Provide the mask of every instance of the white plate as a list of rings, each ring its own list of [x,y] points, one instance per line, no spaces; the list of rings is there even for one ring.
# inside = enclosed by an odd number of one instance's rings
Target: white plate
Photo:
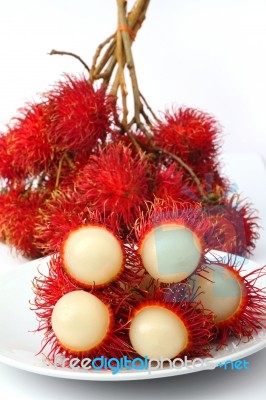
[[[36,328],[37,324],[34,312],[29,310],[29,300],[33,298],[32,285],[32,281],[36,274],[38,265],[42,271],[47,270],[47,264],[48,258],[44,258],[23,265],[1,277],[0,282],[0,361],[11,366],[32,372],[44,375],[70,379],[102,381],[135,380],[166,377],[184,374],[210,369],[216,368],[219,364],[229,360],[233,361],[242,359],[266,347],[266,332],[263,331],[251,341],[247,343],[230,342],[226,349],[213,352],[213,361],[207,366],[194,367],[170,368],[155,370],[149,373],[148,371],[121,371],[115,375],[110,371],[75,370],[68,368],[56,368],[46,363],[44,356],[35,354],[39,351],[42,337],[42,333],[31,333]],[[245,269],[250,271],[258,266],[256,263],[246,260],[246,264]],[[266,286],[265,276],[258,284],[262,287]],[[215,252],[221,256],[228,257],[223,253]]]

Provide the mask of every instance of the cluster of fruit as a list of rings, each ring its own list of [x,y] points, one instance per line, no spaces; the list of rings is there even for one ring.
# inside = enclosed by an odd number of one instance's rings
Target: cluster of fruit
[[[227,344],[230,336],[240,340],[250,338],[265,326],[266,292],[258,286],[258,279],[266,274],[266,267],[244,274],[244,266],[233,258],[227,261],[217,258],[210,262],[206,237],[213,234],[211,222],[200,205],[180,204],[171,199],[165,200],[156,199],[137,221],[131,234],[125,243],[117,231],[96,215],[93,223],[82,225],[68,232],[60,246],[60,252],[52,256],[49,262],[48,272],[35,278],[34,283],[35,300],[32,307],[39,320],[38,330],[44,332],[42,351],[46,348],[47,357],[53,364],[60,353],[68,359],[79,357],[80,361],[87,357],[91,359],[101,356],[119,359],[124,356],[131,358],[138,356],[150,358],[200,357],[211,356],[211,348],[219,348]]]
[[[183,108],[167,113],[152,126],[152,137],[147,137],[138,130],[125,132],[119,123],[119,111],[116,106],[116,99],[107,93],[104,87],[96,88],[83,77],[79,78],[67,76],[49,91],[43,94],[41,102],[27,105],[10,124],[6,132],[0,135],[0,239],[6,242],[27,257],[35,258],[58,250],[65,234],[75,226],[91,222],[95,212],[117,229],[124,241],[133,227],[140,214],[146,212],[148,202],[153,202],[155,198],[165,199],[170,198],[179,203],[202,204],[215,230],[215,235],[209,235],[209,247],[246,256],[253,250],[257,235],[257,221],[250,204],[241,200],[237,194],[228,195],[230,184],[221,174],[218,160],[221,131],[219,126],[213,117],[196,109]]]

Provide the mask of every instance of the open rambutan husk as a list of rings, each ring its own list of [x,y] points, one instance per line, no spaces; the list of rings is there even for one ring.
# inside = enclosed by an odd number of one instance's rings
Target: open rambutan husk
[[[69,278],[64,269],[61,257],[57,255],[52,256],[48,265],[48,273],[42,273],[34,279],[33,284],[35,296],[32,306],[32,310],[36,313],[38,321],[38,326],[37,331],[43,332],[44,336],[39,354],[47,348],[46,358],[53,363],[57,355],[61,354],[70,359],[77,356],[81,360],[88,357],[93,358],[100,355],[109,358],[114,357],[119,358],[128,355],[129,357],[135,353],[128,340],[127,332],[125,327],[128,321],[128,317],[134,304],[134,302],[128,300],[130,296],[128,291],[117,282],[112,283],[103,290],[93,288],[89,289],[85,289]],[[111,321],[108,330],[104,339],[98,346],[88,351],[77,352],[69,349],[59,342],[52,328],[51,320],[54,307],[57,302],[66,294],[78,290],[84,290],[98,297],[109,309]]]
[[[199,283],[207,280],[211,286],[214,281],[210,273],[218,268],[223,269],[231,274],[231,278],[229,278],[225,274],[225,284],[228,279],[232,279],[239,285],[241,294],[238,305],[233,313],[227,318],[221,318],[214,322],[217,332],[216,343],[218,349],[226,345],[230,337],[235,338],[240,341],[248,341],[252,339],[254,335],[259,333],[259,331],[266,328],[266,288],[261,288],[259,280],[266,275],[266,266],[261,267],[249,272],[245,272],[245,260],[240,263],[234,255],[226,262],[218,259],[214,262],[210,262],[205,265],[206,273],[202,270],[199,274],[202,280],[198,282],[196,275],[191,278],[193,285],[197,288],[199,295],[198,297],[201,302],[201,292],[205,293]],[[225,298],[221,297],[220,304],[223,309]],[[221,296],[221,293],[217,288],[217,292],[212,289],[217,296]],[[207,307],[203,300],[203,306]]]
[[[121,230],[126,230],[132,227],[139,213],[139,210],[145,206],[145,201],[150,199],[149,187],[150,179],[148,161],[138,154],[133,156],[131,149],[119,143],[116,145],[108,144],[104,150],[100,149],[98,155],[93,155],[89,158],[88,163],[80,172],[77,178],[76,188],[77,192],[81,194],[88,205],[90,205],[91,209],[107,216],[115,211],[117,220],[117,224],[121,226]]]

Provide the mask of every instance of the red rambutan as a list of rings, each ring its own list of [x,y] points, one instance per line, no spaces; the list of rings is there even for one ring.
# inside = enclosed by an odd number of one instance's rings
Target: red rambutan
[[[16,171],[12,165],[13,158],[11,154],[9,152],[7,142],[7,135],[0,135],[0,177],[7,179],[11,181],[19,179],[24,176],[23,171],[19,171],[17,167]]]
[[[144,156],[139,155],[133,156],[130,148],[123,146],[121,143],[116,145],[108,145],[105,150],[99,150],[99,155],[92,155],[89,159],[88,163],[79,174],[76,187],[77,191],[81,193],[91,209],[103,213],[107,216],[114,212],[117,219],[118,223],[129,228],[133,225],[139,213],[139,208],[144,206],[145,200],[148,200],[150,196],[149,191],[149,182],[150,182],[148,161],[144,159]]]
[[[243,256],[248,256],[254,250],[256,241],[259,237],[258,230],[258,218],[256,215],[255,210],[252,209],[252,205],[240,198],[239,194],[235,194],[229,199],[221,199],[220,204],[207,206],[205,210],[210,219],[213,226],[213,235],[209,235],[208,246],[211,248]]]
[[[64,152],[73,152],[91,154],[92,150],[99,142],[99,140],[104,140],[110,131],[115,111],[115,102],[113,97],[107,94],[104,87],[96,89],[83,77],[79,79],[71,76],[66,76],[66,80],[58,82],[52,90],[45,94],[45,98],[54,106],[55,111],[53,124],[49,138],[52,144]]]
[[[13,248],[26,257],[33,258],[37,258],[41,256],[41,252],[39,250],[34,244],[34,240],[36,221],[39,209],[44,203],[46,196],[45,194],[37,191],[25,192],[18,189],[12,189],[5,194],[1,195],[2,204],[0,210],[0,221],[2,236],[7,243]]]
[[[183,178],[184,174],[177,164],[172,163],[167,167],[162,164],[159,164],[155,177],[154,190],[153,190],[155,197],[163,199],[169,198],[169,197],[176,201],[180,200],[184,198],[184,183]]]
[[[112,284],[104,291],[92,289],[87,290],[80,287],[68,277],[63,267],[62,261],[59,256],[53,256],[50,261],[48,274],[42,274],[33,281],[35,297],[32,307],[37,316],[39,324],[37,330],[45,332],[40,353],[47,347],[48,351],[47,358],[54,363],[57,355],[61,354],[68,358],[79,357],[80,361],[87,357],[93,358],[100,355],[110,358],[114,357],[119,358],[134,352],[129,342],[124,326],[127,322],[128,313],[131,309],[131,305],[127,303],[128,294],[124,294],[126,289]],[[68,306],[68,316],[66,319],[63,311],[64,306]]]
[[[31,104],[20,110],[19,109],[21,116],[17,118],[15,123],[12,128],[9,129],[6,135],[6,139],[7,153],[9,157],[10,167],[15,175],[23,176],[24,179],[29,175],[37,175],[48,168],[54,160],[55,156],[55,150],[49,142],[48,136],[53,116],[53,111],[51,106],[43,103],[44,104]],[[3,175],[4,177],[11,178],[10,174],[7,176]]]
[[[197,166],[197,174],[200,170],[202,164],[207,163],[208,168],[208,161],[215,159],[219,148],[218,141],[220,133],[220,129],[215,119],[208,114],[192,108],[179,108],[175,113],[166,112],[164,120],[159,122],[155,128],[154,133],[154,141],[156,145],[164,149],[177,155],[190,166]]]

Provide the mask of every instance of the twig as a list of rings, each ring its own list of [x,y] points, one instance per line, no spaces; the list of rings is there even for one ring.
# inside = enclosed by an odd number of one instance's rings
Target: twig
[[[57,173],[55,187],[55,189],[57,189],[59,185],[62,168],[62,165],[65,157],[65,153],[61,158],[59,162]]]
[[[84,67],[88,72],[89,73],[90,73],[90,69],[87,64],[83,61],[81,57],[71,52],[59,51],[53,49],[50,53],[47,54],[52,55],[66,55],[71,56],[75,58],[81,62]]]
[[[143,101],[143,102],[145,105],[147,109],[148,109],[154,120],[158,122],[159,120],[155,114],[152,109],[149,105],[146,99],[140,91],[139,94],[140,92],[140,97]]]
[[[110,36],[103,42],[99,45],[94,55],[91,69],[90,73],[92,81],[93,80],[94,80],[95,71],[97,62],[102,50],[111,40],[115,38],[115,34],[113,34]]]

